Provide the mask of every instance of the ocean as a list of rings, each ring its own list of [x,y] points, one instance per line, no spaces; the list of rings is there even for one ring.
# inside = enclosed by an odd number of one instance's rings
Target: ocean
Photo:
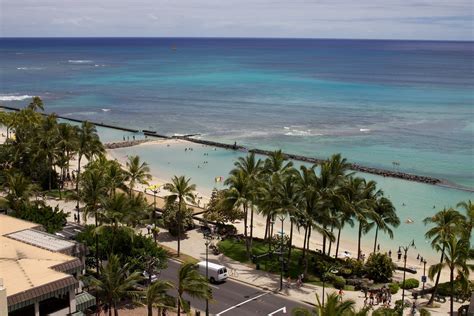
[[[287,152],[323,158],[339,151],[353,163],[396,170],[441,178],[458,185],[474,188],[474,42],[355,40],[180,38],[1,38],[0,43],[0,103],[9,106],[24,106],[30,96],[38,95],[43,98],[47,110],[66,116],[140,129],[154,130],[162,134],[199,134],[202,138],[267,149],[282,149]]]

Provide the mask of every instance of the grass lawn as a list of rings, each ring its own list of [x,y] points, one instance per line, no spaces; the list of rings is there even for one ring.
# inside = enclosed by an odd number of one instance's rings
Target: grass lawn
[[[232,259],[244,263],[253,263],[247,259],[245,241],[243,240],[239,241],[231,239],[226,239],[219,242],[218,245],[219,249],[223,254]],[[290,276],[294,281],[304,270],[301,260],[302,256],[302,250],[297,248],[293,248],[287,271],[285,271],[284,276],[286,277]],[[256,263],[258,263],[260,269],[271,273],[280,274],[281,264],[278,254],[273,254],[273,256],[267,256],[257,259]],[[311,268],[312,264],[311,258],[315,258],[312,260],[325,260],[321,255],[311,252],[309,262],[310,267],[306,276],[305,282],[316,285],[322,285],[319,275],[318,277]],[[254,240],[252,248],[253,255],[258,256],[268,253],[268,244],[260,240]],[[354,290],[353,286],[346,286],[346,290]],[[326,281],[325,285],[330,287],[333,285]],[[285,256],[286,259],[287,254]]]
[[[64,190],[66,191],[61,191],[61,198],[67,200],[71,200],[75,199],[75,191],[71,190]],[[52,190],[50,191],[44,191],[43,194],[45,194],[47,197],[59,199],[59,194],[58,190]]]

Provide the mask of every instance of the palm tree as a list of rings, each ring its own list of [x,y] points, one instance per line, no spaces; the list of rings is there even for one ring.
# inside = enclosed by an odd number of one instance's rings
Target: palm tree
[[[81,199],[85,205],[84,210],[84,221],[87,222],[87,218],[92,215],[95,220],[95,227],[97,228],[99,224],[99,214],[101,211],[101,205],[103,201],[107,195],[107,185],[105,179],[103,170],[96,168],[88,168],[84,174],[81,180]],[[96,263],[97,271],[99,271],[99,253],[98,236],[96,233]]]
[[[62,163],[62,168],[61,172],[62,178],[64,181],[66,171],[69,172],[70,161],[76,152],[77,146],[77,131],[79,127],[64,123],[60,123],[62,124],[58,124],[58,147],[60,151],[60,156]]]
[[[29,104],[27,108],[32,110],[35,111],[39,110],[44,111],[44,106],[43,102],[41,98],[37,96],[34,96]]]
[[[36,185],[32,184],[30,180],[21,173],[7,173],[6,178],[6,183],[3,185],[8,188],[8,192],[6,196],[7,201],[10,208],[15,211],[19,211],[22,205],[29,204],[31,198],[39,189]]]
[[[388,234],[391,239],[393,239],[393,232],[390,226],[395,228],[400,225],[400,218],[396,215],[396,211],[393,205],[390,200],[382,196],[375,201],[373,211],[380,216],[380,222],[375,222],[376,228],[373,253],[374,252],[375,254],[376,250],[378,233],[379,229]]]
[[[149,285],[144,292],[140,294],[137,301],[147,307],[148,316],[153,316],[153,307],[158,307],[158,315],[161,315],[161,308],[173,308],[175,304],[174,298],[166,293],[173,288],[173,284],[167,281],[163,280],[157,280]]]
[[[346,174],[350,167],[345,158],[342,158],[340,154],[336,154],[320,164],[320,176],[316,178],[316,187],[317,187],[320,200],[319,221],[325,229],[330,226],[332,231],[334,227],[338,225],[337,217],[335,207],[336,200],[339,199],[338,194],[338,189],[344,182],[346,178],[352,174]],[[323,253],[326,253],[326,236],[323,235]]]
[[[360,259],[361,253],[361,242],[362,234],[365,230],[368,224],[370,219],[376,220],[380,221],[377,214],[373,210],[373,204],[379,192],[376,192],[376,185],[374,181],[365,182],[367,180],[360,178],[356,178],[350,177],[346,187],[346,194],[350,207],[350,211],[359,224],[358,233],[358,259]]]
[[[223,201],[222,200],[223,207],[235,209],[237,211],[242,207],[244,215],[244,234],[246,246],[247,257],[250,258],[250,246],[248,238],[248,232],[247,227],[248,217],[249,199],[248,201],[249,194],[248,192],[250,189],[248,178],[242,171],[232,173],[225,181],[224,184],[229,186],[229,189],[225,191],[225,197]]]
[[[48,190],[51,190],[52,186],[52,174],[54,163],[57,159],[60,153],[60,148],[58,147],[59,137],[59,133],[58,126],[56,118],[54,114],[50,115],[44,120],[40,130],[40,134],[38,138],[38,146],[37,159],[46,160],[48,168]]]
[[[178,273],[178,286],[177,290],[178,294],[177,310],[177,314],[180,315],[182,305],[186,311],[189,310],[189,306],[184,302],[183,298],[183,294],[187,294],[192,297],[200,299],[212,299],[212,291],[207,279],[197,271],[197,268],[195,264],[191,262],[184,262],[180,267]]]
[[[178,202],[178,210],[177,214],[178,226],[178,247],[177,252],[179,258],[180,255],[180,242],[181,236],[182,216],[182,212],[186,207],[186,202],[191,203],[195,203],[195,196],[196,184],[190,184],[190,178],[187,179],[183,176],[174,176],[171,183],[166,183],[163,188],[171,193],[166,197],[166,203],[172,204]]]
[[[104,152],[104,148],[100,140],[96,130],[95,126],[89,122],[85,121],[77,131],[78,135],[77,142],[78,166],[76,180],[77,206],[76,206],[79,210],[79,206],[80,194],[79,187],[81,168],[81,161],[82,157],[86,157],[89,161],[95,156],[97,156]]]
[[[301,165],[301,171],[298,175],[299,179],[297,182],[299,190],[301,194],[301,202],[299,207],[301,211],[300,217],[301,216],[305,230],[303,249],[304,271],[304,275],[307,275],[308,263],[308,257],[306,253],[309,248],[311,233],[312,230],[316,230],[320,234],[330,239],[334,238],[332,234],[318,223],[319,211],[319,197],[317,185],[317,176],[315,172],[316,165],[310,168]]]
[[[316,293],[316,299],[317,303],[313,310],[311,311],[305,308],[294,308],[292,311],[292,315],[297,316],[308,316],[312,315],[323,316],[341,316],[364,315],[368,315],[368,310],[362,310],[359,312],[355,312],[355,301],[351,300],[340,301],[338,296],[336,293],[327,294],[327,299],[325,305],[321,302],[318,295]]]
[[[117,160],[108,160],[106,168],[106,175],[107,181],[109,188],[109,195],[115,195],[117,189],[121,189],[126,191],[125,183],[127,175],[125,171],[122,168],[120,164]]]
[[[281,150],[272,152],[265,160],[258,180],[258,187],[263,189],[264,192],[266,188],[262,188],[263,186],[267,186],[266,189],[270,189],[267,185],[271,180],[272,174],[282,174],[290,170],[293,165],[293,161],[287,161],[286,157]],[[257,196],[258,202],[259,212],[266,216],[265,239],[271,237],[270,228],[270,224],[272,220],[274,214],[272,206],[267,204],[264,197],[259,194]],[[271,189],[266,191],[271,193]]]
[[[457,204],[457,207],[460,208],[464,209],[466,213],[466,227],[465,225],[467,235],[467,239],[470,240],[471,236],[474,226],[474,205],[470,200],[467,202],[464,201]]]
[[[259,176],[262,171],[262,161],[259,159],[257,160],[253,152],[245,157],[239,157],[237,161],[234,164],[235,168],[230,171],[231,175],[241,172],[247,179],[249,187],[246,198],[248,202],[250,209],[250,231],[249,252],[251,253],[252,250],[253,234],[254,204],[256,203],[256,195],[255,193],[258,189],[258,180]],[[248,218],[248,212],[245,212],[245,217]],[[247,230],[247,227],[244,228]]]
[[[459,212],[451,208],[449,209],[444,209],[433,216],[424,219],[424,225],[430,224],[435,225],[425,233],[425,237],[431,240],[431,247],[441,253],[440,266],[444,261],[446,241],[448,241],[450,237],[458,231],[458,224],[462,222],[464,218]],[[438,271],[434,287],[433,293],[428,302],[427,305],[431,305],[433,302],[437,291],[441,270]]]
[[[101,301],[107,303],[109,307],[109,316],[112,316],[112,308],[113,308],[115,316],[118,316],[117,306],[121,299],[128,297],[132,297],[138,294],[134,287],[142,278],[140,271],[129,273],[129,263],[121,264],[117,255],[111,255],[108,259],[108,264],[100,268],[100,275],[97,279],[94,276],[88,277],[89,285],[97,291],[97,295]]]
[[[275,176],[278,180],[276,181],[276,185],[274,193],[274,199],[276,203],[277,207],[275,211],[280,214],[286,214],[290,219],[290,227],[288,251],[288,262],[290,261],[291,255],[292,245],[292,241],[294,225],[297,221],[299,217],[299,205],[301,200],[301,196],[298,183],[298,177],[296,172],[293,168],[294,172],[289,172],[282,176],[276,175]]]
[[[453,312],[454,283],[454,270],[456,269],[461,280],[468,283],[469,277],[469,269],[467,265],[467,261],[469,256],[470,243],[464,236],[460,237],[450,234],[447,239],[442,241],[442,246],[444,257],[444,261],[430,267],[429,272],[430,278],[434,278],[434,275],[440,272],[444,267],[448,267],[450,271],[450,283],[451,287],[450,304],[450,315],[454,315]]]
[[[142,163],[139,156],[131,156],[126,164],[127,170],[126,169],[127,176],[126,178],[129,182],[129,194],[131,197],[133,189],[136,184],[148,184],[147,180],[151,180],[152,178],[148,164],[145,162]]]

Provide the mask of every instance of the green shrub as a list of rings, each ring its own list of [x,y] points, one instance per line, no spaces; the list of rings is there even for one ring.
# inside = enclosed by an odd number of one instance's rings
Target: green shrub
[[[350,269],[351,271],[351,275],[357,277],[362,277],[364,274],[364,267],[362,261],[351,258],[350,258],[345,261],[345,268]]]
[[[106,260],[110,253],[118,255],[122,261],[131,263],[132,268],[143,271],[146,267],[143,258],[150,256],[158,259],[158,267],[165,267],[167,263],[167,255],[166,251],[155,243],[152,238],[139,234],[133,234],[133,236],[126,230],[121,228],[113,229],[110,225],[102,229],[98,239],[99,243],[99,260]],[[89,253],[85,263],[91,268],[95,266],[95,242],[94,225],[87,225],[84,231],[78,234],[76,239],[83,244],[89,249]]]
[[[407,289],[405,290],[416,288],[419,286],[419,282],[418,280],[413,278],[408,278],[410,279],[406,279],[404,283],[402,283],[400,287],[403,289]]]
[[[332,273],[329,272],[325,273],[321,276],[321,281],[328,282],[332,282],[336,276]]]
[[[454,280],[454,294],[455,296],[464,295],[470,296],[469,294],[473,292],[474,290],[474,282],[471,281],[469,284],[465,284],[459,280]],[[444,283],[439,283],[437,292],[439,295],[446,296],[450,296],[451,292],[451,284],[450,282],[446,282]]]
[[[373,311],[372,316],[399,316],[400,314],[400,312],[395,309],[385,308],[387,307],[382,307]]]
[[[169,232],[173,237],[178,235],[178,203],[172,203],[174,204],[167,205],[163,212],[163,222],[164,226]],[[193,218],[192,219],[193,212],[191,208],[187,208],[181,212],[181,232],[182,234],[186,231],[194,227]]]
[[[431,314],[428,310],[424,309],[421,309],[420,312],[420,316],[431,316]]]
[[[399,290],[400,287],[398,283],[390,283],[388,286],[388,287],[390,290],[391,294],[396,294]]]
[[[35,204],[24,204],[18,212],[14,212],[12,215],[18,218],[40,224],[44,227],[46,231],[50,233],[54,233],[62,229],[67,222],[67,217],[69,213],[64,213],[57,205],[54,209],[52,207],[34,203]]]
[[[364,270],[368,278],[373,280],[377,283],[384,282],[388,282],[392,277],[395,266],[390,258],[386,254],[378,253],[372,253],[369,257],[364,267]]]
[[[346,285],[346,281],[343,277],[339,276],[334,276],[331,282],[336,289],[344,289],[345,285]]]

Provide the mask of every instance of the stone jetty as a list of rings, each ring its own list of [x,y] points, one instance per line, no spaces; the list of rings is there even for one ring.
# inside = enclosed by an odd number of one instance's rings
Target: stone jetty
[[[436,178],[395,171],[378,168],[364,166],[354,163],[350,163],[350,169],[356,171],[379,175],[385,177],[390,177],[434,185],[443,183],[441,180]],[[232,144],[228,144],[217,142],[180,136],[181,137],[175,136],[175,138],[181,139],[196,143],[222,148],[233,150],[237,150],[245,152],[252,152],[258,154],[269,156],[273,151],[258,149],[249,149],[243,146],[237,145],[236,143]],[[287,159],[289,159],[311,163],[318,164],[326,160],[323,159],[303,156],[293,154],[283,153]]]
[[[122,141],[119,142],[105,143],[104,146],[105,149],[115,149],[129,147],[135,146],[137,145],[151,141],[153,140],[149,139],[142,139],[142,140]]]

